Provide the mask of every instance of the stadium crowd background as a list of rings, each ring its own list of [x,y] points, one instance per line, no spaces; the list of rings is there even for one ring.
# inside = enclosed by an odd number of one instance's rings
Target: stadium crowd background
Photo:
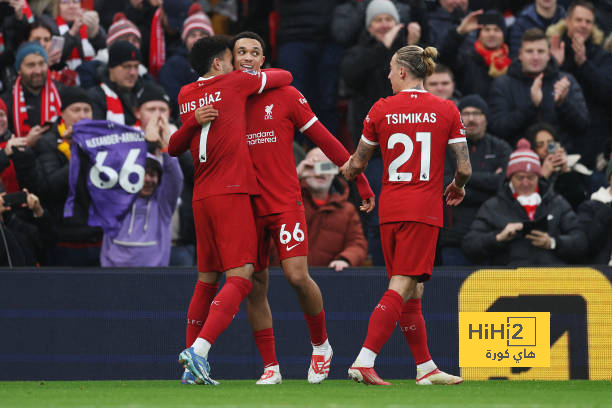
[[[388,61],[395,51],[406,44],[433,45],[440,51],[439,67],[424,85],[432,94],[456,101],[466,126],[473,171],[465,202],[451,211],[445,207],[445,227],[440,233],[437,265],[513,265],[612,264],[612,195],[610,190],[612,133],[612,0],[577,1],[555,0],[518,1],[442,0],[371,1],[287,0],[272,1],[110,0],[5,0],[0,3],[1,28],[0,45],[0,175],[4,192],[28,191],[26,207],[11,207],[0,198],[3,239],[0,243],[0,265],[100,266],[103,230],[87,225],[89,198],[85,192],[77,193],[73,217],[63,218],[69,180],[71,125],[83,118],[114,119],[144,129],[147,139],[162,151],[175,126],[180,126],[177,98],[180,87],[197,79],[187,60],[188,50],[200,37],[254,30],[267,40],[266,61],[271,66],[287,69],[323,124],[352,152],[359,139],[364,118],[373,102],[392,93],[388,80]],[[383,265],[376,214],[357,217],[358,196],[353,186],[338,178],[326,180],[327,194],[312,190],[305,175],[303,188],[310,228],[310,266],[333,266],[338,271],[348,266]],[[195,238],[191,205],[193,163],[189,153],[180,159],[182,176],[173,172],[174,181],[184,184],[170,222],[162,216],[150,221],[172,231],[157,236],[172,243],[168,262],[158,257],[128,257],[113,266],[194,266]],[[511,153],[540,161],[527,169],[538,176],[528,200],[521,200],[508,181],[513,172],[507,166]],[[315,163],[310,159],[300,165],[312,143],[299,133],[294,148],[299,174],[306,174]],[[365,172],[375,193],[379,195],[383,161],[375,157]],[[543,234],[529,239],[519,233],[515,224],[531,221]],[[160,187],[168,168],[154,160],[146,165],[157,173]],[[453,170],[449,159],[446,174],[452,180]]]

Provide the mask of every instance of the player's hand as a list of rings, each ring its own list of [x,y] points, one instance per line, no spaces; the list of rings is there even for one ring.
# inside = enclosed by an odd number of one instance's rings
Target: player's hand
[[[359,171],[354,162],[352,162],[356,160],[352,155],[347,161],[345,164],[343,164],[339,171],[348,181],[354,181],[355,179],[362,171]]]
[[[504,242],[509,241],[515,238],[517,234],[523,227],[523,223],[519,222],[515,222],[513,223],[508,223],[502,231],[496,235],[496,240],[499,242]]]
[[[529,240],[533,246],[545,249],[550,249],[552,241],[551,238],[547,232],[536,230],[532,230],[530,233],[525,235],[525,238]]]
[[[459,188],[455,183],[455,179],[449,184],[445,190],[444,195],[446,199],[446,204],[450,206],[456,206],[461,203],[466,193],[464,187]]]
[[[360,206],[360,210],[365,212],[368,213],[372,212],[375,207],[375,197],[373,196],[362,201],[362,205]]]
[[[337,272],[339,272],[350,266],[349,263],[344,260],[340,260],[333,260],[328,266],[333,269]]]
[[[195,110],[195,116],[198,123],[202,126],[209,122],[213,121],[218,115],[218,111],[211,105],[205,105]]]
[[[542,87],[543,73],[540,73],[534,80],[530,89],[530,95],[531,99],[535,106],[539,107],[541,103],[543,96]]]

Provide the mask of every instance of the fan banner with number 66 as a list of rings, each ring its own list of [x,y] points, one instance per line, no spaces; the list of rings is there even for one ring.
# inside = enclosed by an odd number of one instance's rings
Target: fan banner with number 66
[[[71,146],[71,158],[69,170],[69,191],[64,210],[64,217],[72,217],[74,208],[74,201],[79,178],[86,177],[87,189],[91,198],[88,225],[93,226],[100,226],[110,238],[116,235],[120,227],[120,223],[143,186],[144,182],[147,148],[144,134],[141,130],[106,120],[82,120],[73,126],[73,142]]]

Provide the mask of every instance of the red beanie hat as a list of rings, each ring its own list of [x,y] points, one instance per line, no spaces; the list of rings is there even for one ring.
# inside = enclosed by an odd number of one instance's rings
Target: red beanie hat
[[[521,138],[517,143],[517,149],[510,156],[506,174],[509,179],[514,173],[521,171],[529,173],[534,173],[541,177],[541,168],[539,156],[534,151],[530,149],[530,143],[525,138]]]
[[[4,111],[8,116],[8,110],[6,105],[3,99],[0,98],[0,110]]]

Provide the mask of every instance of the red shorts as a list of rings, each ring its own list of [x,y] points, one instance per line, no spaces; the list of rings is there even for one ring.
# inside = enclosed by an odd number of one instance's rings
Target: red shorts
[[[249,194],[228,194],[208,197],[193,202],[193,211],[197,244],[197,259],[199,272],[223,272],[249,263],[255,264],[257,250],[255,223]]]
[[[268,267],[270,255],[271,240],[273,240],[277,249],[280,261],[285,259],[297,256],[308,256],[308,239],[304,208],[298,210],[256,217],[257,240],[258,244],[257,254],[257,261],[255,265],[255,272],[262,271]]]
[[[406,221],[401,222],[385,223],[380,225],[381,240],[388,276],[390,278],[395,275],[415,276],[419,282],[427,281],[431,276],[435,257],[436,244],[440,227],[434,226],[418,222]]]

